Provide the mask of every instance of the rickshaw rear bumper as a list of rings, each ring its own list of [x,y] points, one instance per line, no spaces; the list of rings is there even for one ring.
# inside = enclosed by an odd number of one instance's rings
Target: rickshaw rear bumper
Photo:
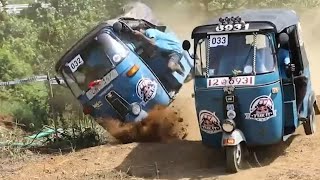
[[[222,140],[221,145],[224,146],[233,146],[237,145],[242,142],[246,142],[246,139],[242,131],[238,129],[235,129],[233,132],[229,133],[223,132],[222,135]]]

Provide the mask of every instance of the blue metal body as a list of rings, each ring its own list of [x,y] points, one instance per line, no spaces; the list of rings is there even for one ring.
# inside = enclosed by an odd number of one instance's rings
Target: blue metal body
[[[286,140],[285,136],[292,135],[301,123],[300,119],[308,118],[315,102],[314,95],[311,84],[309,67],[307,63],[305,63],[301,72],[308,80],[307,91],[304,97],[301,110],[298,113],[296,98],[296,88],[292,79],[289,79],[279,71],[281,63],[276,58],[277,62],[275,70],[269,73],[255,75],[255,81],[254,85],[249,86],[234,86],[234,95],[237,99],[237,104],[236,109],[237,115],[234,121],[236,125],[236,130],[231,133],[222,132],[222,122],[226,119],[225,100],[225,94],[224,87],[207,87],[208,78],[204,76],[196,76],[194,81],[195,103],[199,125],[201,126],[202,111],[213,113],[212,117],[218,120],[220,127],[216,126],[215,133],[208,133],[200,128],[203,144],[217,148],[229,144],[224,144],[223,140],[227,139],[226,136],[233,137],[237,136],[234,143],[230,143],[229,145],[234,145],[244,140],[248,146],[271,145]],[[259,121],[249,117],[250,109],[253,102],[261,96],[270,97],[274,104],[274,116],[265,121]],[[300,49],[304,49],[302,45]],[[276,48],[275,44],[272,45]]]
[[[303,107],[298,117],[295,93],[295,88],[292,83],[284,84],[280,74],[279,73],[278,68],[273,72],[268,74],[256,75],[255,80],[255,86],[239,87],[235,87],[235,96],[237,96],[239,103],[239,107],[236,120],[237,128],[241,130],[246,140],[246,144],[249,146],[266,145],[275,144],[283,140],[283,137],[294,132],[296,128],[300,125],[299,116],[306,118],[309,116],[310,110],[310,103],[315,103],[310,101],[310,99],[313,93],[310,79],[308,82],[307,93],[303,101]],[[207,88],[207,78],[201,77],[195,77],[195,82],[194,86],[195,90],[195,103],[199,122],[200,120],[199,113],[204,110],[214,112],[218,119],[222,122],[224,118],[224,93],[223,88]],[[263,122],[258,121],[246,118],[246,113],[249,113],[251,102],[256,98],[263,95],[270,96],[274,103],[275,117]],[[221,147],[222,131],[215,134],[211,134],[201,131],[202,141],[206,145],[217,148]],[[304,75],[310,78],[310,73],[308,67],[304,71]],[[280,90],[276,93],[272,93],[272,88],[276,88]],[[289,129],[286,133],[286,128]]]
[[[256,78],[255,86],[249,87],[236,87],[234,95],[238,97],[239,107],[238,119],[236,121],[237,126],[245,135],[247,144],[252,145],[272,144],[281,141],[283,134],[283,127],[285,124],[282,115],[284,111],[283,104],[283,96],[282,91],[272,95],[272,88],[282,89],[277,71],[272,73],[263,75],[257,75]],[[215,112],[217,117],[222,121],[224,118],[223,102],[224,104],[224,92],[222,88],[212,88],[210,89],[206,88],[206,78],[199,78],[195,77],[195,93],[196,109],[198,113],[202,110],[207,110],[211,112]],[[249,113],[251,102],[256,98],[263,95],[271,96],[275,106],[276,116],[264,122],[254,121],[256,120],[246,119],[246,113]],[[212,134],[208,134],[202,131],[201,133],[203,141],[203,143],[214,147],[221,147],[221,141],[222,133]]]
[[[164,57],[158,57],[150,63],[146,63],[140,56],[129,48],[128,44],[122,43],[126,45],[130,51],[129,55],[113,69],[117,72],[118,76],[114,79],[91,98],[85,95],[81,95],[78,99],[82,105],[94,107],[92,112],[90,114],[95,118],[112,118],[119,119],[126,122],[130,122],[139,121],[146,117],[148,111],[156,105],[168,106],[174,98],[169,95],[170,85],[165,86],[157,77],[165,75],[174,82],[182,86],[193,66],[193,59],[185,54],[180,61],[186,71],[183,77],[175,72],[171,73],[167,73],[169,70]],[[138,84],[142,79],[149,80],[145,82],[152,82],[154,88],[156,85],[156,92],[153,93],[153,97],[146,101],[139,97],[138,91]],[[109,92],[117,93],[119,99],[123,100],[128,108],[125,116],[121,115],[106,99],[106,97]],[[138,103],[142,110],[139,115],[134,115],[130,110],[129,104]],[[133,76],[129,77],[126,73],[135,65],[140,68]],[[112,26],[106,29],[112,33]]]

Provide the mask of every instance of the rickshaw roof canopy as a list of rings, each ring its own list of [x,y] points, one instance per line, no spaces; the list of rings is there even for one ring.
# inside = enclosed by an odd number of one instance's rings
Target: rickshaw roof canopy
[[[243,21],[247,22],[269,22],[273,24],[276,28],[277,32],[279,33],[288,27],[296,24],[299,23],[299,18],[295,11],[294,10],[286,9],[246,9],[248,10],[243,10],[226,13],[209,21],[208,21],[207,25],[218,24],[220,23],[219,20],[220,17],[232,17],[240,16]]]

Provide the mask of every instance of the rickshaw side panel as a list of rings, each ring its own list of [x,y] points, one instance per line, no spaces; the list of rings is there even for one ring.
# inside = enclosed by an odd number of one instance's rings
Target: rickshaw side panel
[[[291,83],[286,83],[282,85],[283,94],[284,114],[284,135],[287,135],[293,133],[298,126],[299,124],[299,120],[297,111],[297,107],[295,94],[296,94],[295,90],[295,86]]]
[[[184,84],[184,82],[192,68],[194,67],[194,62],[193,58],[191,58],[187,51],[183,50],[182,53],[182,58],[180,60],[181,65],[184,70],[184,74],[182,75],[176,72],[172,72],[172,74],[179,83]],[[175,36],[176,36],[176,34],[168,28],[166,31],[166,33],[171,34]],[[168,68],[168,70],[170,69],[166,66],[164,67]],[[182,43],[181,46],[182,48]]]
[[[179,83],[184,84],[184,82],[186,79],[188,75],[192,70],[193,66],[194,67],[193,63],[194,64],[193,60],[186,51],[183,51],[183,55],[180,61],[181,65],[182,63],[182,68],[184,69],[184,73],[183,76],[179,74],[176,72],[174,72],[172,73],[175,78],[176,78]]]
[[[287,101],[289,102],[284,102],[284,112],[283,117],[284,115],[284,136],[287,135],[294,133],[297,128],[298,128],[299,124],[299,120],[297,110],[296,101]]]
[[[297,20],[296,24],[292,27],[288,27],[288,31],[290,38],[289,43],[290,41],[290,47],[292,55],[292,61],[296,66],[296,70],[294,73],[294,77],[297,78],[302,78],[298,76],[303,76],[306,78],[306,82],[302,82],[302,84],[300,84],[296,85],[296,90],[297,94],[296,95],[297,99],[303,97],[302,107],[301,108],[300,112],[298,112],[300,118],[301,117],[306,118],[309,116],[311,108],[313,108],[313,104],[316,100],[312,98],[314,92],[313,91],[311,80],[310,66],[305,48],[304,42],[302,36],[302,31],[301,26],[299,20]]]
[[[180,61],[181,64],[183,69],[184,69],[184,74],[182,75],[176,72],[171,72],[171,71],[168,67],[168,60],[163,57],[159,56],[157,57],[146,61],[148,65],[152,70],[158,77],[165,77],[166,80],[170,82],[169,86],[174,82],[176,82],[177,86],[181,86],[180,87],[184,84],[184,82],[191,70],[193,66],[193,62],[189,59],[192,59],[184,52],[182,57]],[[172,88],[174,88],[175,87],[170,87]]]
[[[302,112],[300,112],[301,115],[299,116],[308,117],[311,111],[311,108],[313,108],[313,104],[315,100],[312,96],[314,96],[314,92],[312,88],[311,76],[310,72],[309,65],[305,67],[303,74],[305,76],[308,78],[308,82],[306,92],[306,94],[303,101],[303,105]]]
[[[188,76],[192,69],[194,65],[194,60],[189,56],[188,52],[182,49],[182,45],[180,45],[182,53],[182,56],[180,60],[180,64],[184,72],[183,76],[176,72],[171,70],[168,66],[169,55],[159,50],[155,50],[153,57],[149,57],[148,53],[144,52],[147,47],[140,41],[134,38],[127,34],[122,33],[118,34],[118,35],[121,40],[146,63],[160,80],[164,85],[167,91],[171,91],[173,88],[177,92],[181,88]],[[164,32],[170,37],[174,37],[179,41],[180,41],[174,32],[167,28]],[[135,22],[135,24],[141,21],[138,19],[132,19],[129,21]],[[146,30],[149,28],[157,28],[152,26],[142,26]]]

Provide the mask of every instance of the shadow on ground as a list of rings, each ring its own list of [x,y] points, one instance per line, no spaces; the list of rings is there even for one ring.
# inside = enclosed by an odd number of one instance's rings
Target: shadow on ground
[[[117,171],[126,172],[130,175],[137,177],[148,178],[157,178],[157,169],[158,171],[158,178],[177,180],[182,178],[199,179],[209,177],[218,177],[226,174],[225,171],[225,158],[223,150],[213,149],[205,146],[199,141],[178,141],[164,144],[145,143],[141,144],[134,148],[131,152],[125,159],[116,169]],[[290,145],[294,138],[294,136],[285,142],[275,145],[255,149],[259,160],[262,166],[267,166],[279,157],[284,155],[288,146]]]
[[[278,157],[283,156],[287,154],[287,149],[291,144],[296,137],[300,136],[300,134],[295,134],[286,141],[285,142],[281,142],[277,144],[266,146],[262,146],[253,148],[252,150],[256,153],[256,157],[259,163],[255,164],[257,166],[259,166],[259,164],[262,166],[267,166],[274,162]]]

